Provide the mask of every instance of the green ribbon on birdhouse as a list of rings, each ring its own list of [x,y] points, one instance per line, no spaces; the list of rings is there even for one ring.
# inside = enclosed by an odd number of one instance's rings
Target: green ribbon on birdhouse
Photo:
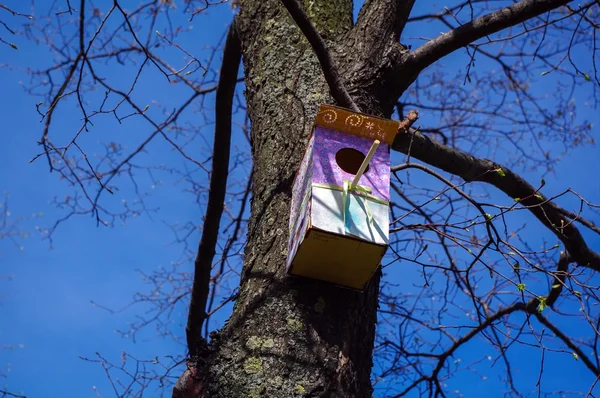
[[[363,197],[373,202],[389,206],[389,201],[380,198],[375,196],[371,193],[371,188],[363,186],[357,185],[354,189],[350,189],[350,185],[349,183],[347,192],[355,192],[360,194],[359,196]],[[312,183],[312,187],[330,189],[344,192],[344,186],[334,185],[336,184],[318,183]]]
[[[344,226],[346,226],[346,221],[349,205],[348,194],[354,192],[365,199],[364,203],[369,225],[373,225],[373,219],[371,211],[368,204],[368,200],[373,202],[389,206],[389,201],[373,196],[371,188],[365,186],[357,185],[352,189],[351,186],[351,181],[344,181],[343,185],[341,186],[333,184],[317,183],[312,183],[312,187],[322,188],[341,191],[343,193],[342,198],[342,214]]]

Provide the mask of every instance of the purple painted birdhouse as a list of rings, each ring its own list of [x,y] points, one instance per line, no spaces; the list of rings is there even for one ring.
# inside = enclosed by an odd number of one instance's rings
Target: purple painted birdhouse
[[[389,146],[393,141],[399,126],[399,122],[356,113],[342,108],[324,105],[320,109],[315,122],[313,132],[293,186],[287,266],[289,274],[327,281],[342,286],[362,290],[375,272],[387,248],[389,235],[390,163]]]

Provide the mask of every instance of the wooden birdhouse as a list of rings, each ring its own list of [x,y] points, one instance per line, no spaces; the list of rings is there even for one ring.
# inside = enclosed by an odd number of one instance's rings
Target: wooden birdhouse
[[[399,126],[399,122],[361,114],[333,106],[323,105],[319,110],[308,146],[293,186],[290,221],[290,236],[288,248],[287,269],[290,274],[327,281],[342,286],[362,290],[375,272],[387,248],[389,235],[390,163],[389,145],[393,142]]]

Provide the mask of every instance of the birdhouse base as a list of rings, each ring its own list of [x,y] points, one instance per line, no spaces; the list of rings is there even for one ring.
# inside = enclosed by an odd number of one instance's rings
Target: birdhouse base
[[[360,290],[364,288],[376,270],[386,250],[387,245],[380,245],[349,237],[309,228],[299,248],[289,269],[289,274],[330,282],[342,286]],[[330,255],[335,252],[335,256]]]

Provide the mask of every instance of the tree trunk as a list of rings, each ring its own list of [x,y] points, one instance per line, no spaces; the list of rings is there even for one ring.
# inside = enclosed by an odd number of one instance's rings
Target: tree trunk
[[[251,214],[241,285],[232,316],[222,330],[214,334],[205,356],[195,366],[196,384],[194,396],[217,397],[285,397],[302,396],[369,397],[373,393],[370,380],[380,274],[376,274],[364,292],[357,292],[322,282],[287,276],[285,265],[287,253],[289,210],[293,182],[319,105],[332,102],[318,62],[310,46],[279,1],[244,1],[235,25],[241,42],[246,80],[246,98],[251,125],[251,141],[254,166]],[[320,0],[303,4],[312,21],[332,49],[347,41],[347,35],[352,27],[352,0]],[[373,103],[369,98],[357,98],[359,103]]]

